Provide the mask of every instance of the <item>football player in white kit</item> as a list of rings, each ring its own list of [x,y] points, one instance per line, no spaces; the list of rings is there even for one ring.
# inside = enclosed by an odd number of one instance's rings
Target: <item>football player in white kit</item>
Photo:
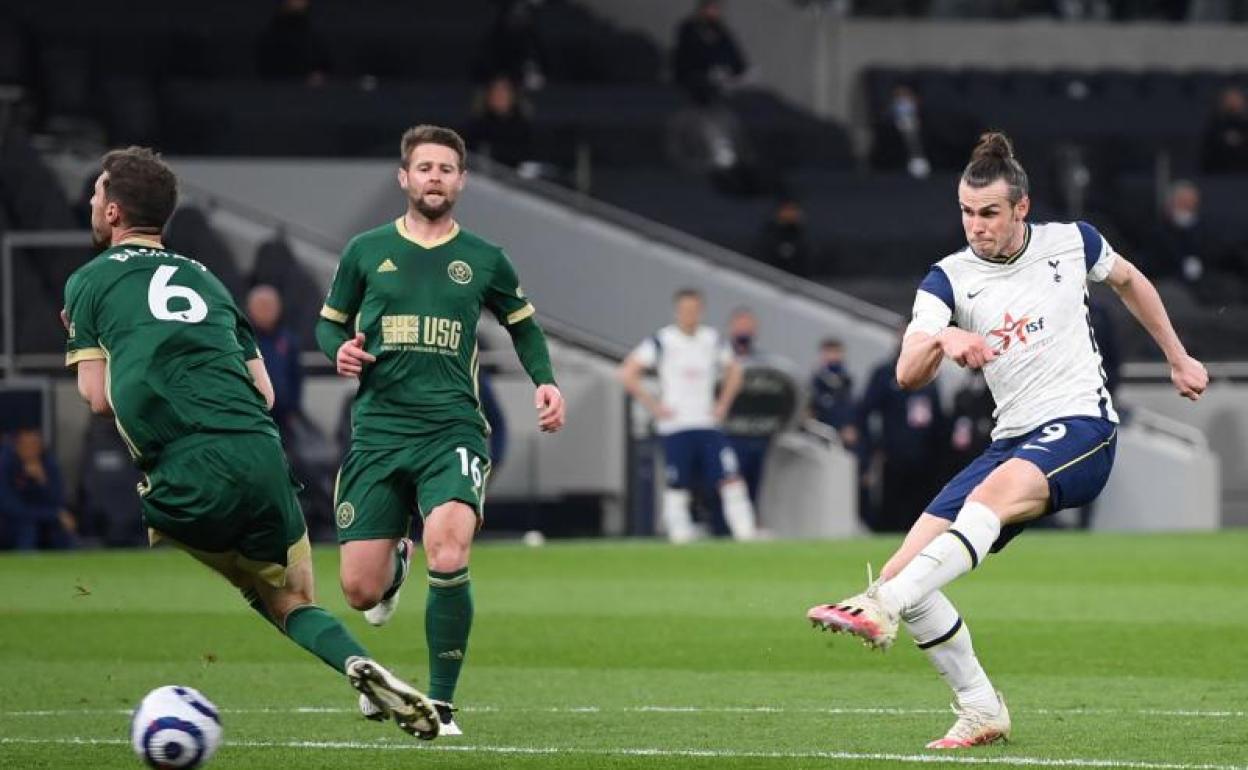
[[[754,539],[756,530],[754,510],[735,455],[719,427],[743,382],[742,368],[716,330],[701,324],[704,303],[699,291],[684,288],[674,294],[675,323],[664,327],[636,347],[619,367],[618,376],[626,388],[655,418],[663,446],[667,480],[660,511],[670,541],[677,543],[688,543],[695,535],[690,508],[692,490],[698,481],[718,484],[725,521],[735,540]],[[657,398],[642,384],[641,377],[645,369],[657,369],[661,396]],[[721,373],[723,382],[717,398],[714,390]]]
[[[895,372],[900,386],[913,389],[933,380],[944,357],[963,367],[982,369],[997,406],[992,445],[945,486],[909,531],[903,543],[865,592],[837,603],[814,606],[806,616],[820,628],[857,635],[870,647],[888,648],[902,623],[954,692],[957,721],[945,736],[928,744],[928,748],[955,749],[1007,739],[1012,726],[1007,708],[976,658],[967,627],[941,588],[1001,548],[1032,519],[1092,501],[1105,485],[1113,462],[1118,419],[1104,381],[1101,360],[1086,308],[1087,281],[1106,281],[1158,344],[1170,365],[1172,382],[1181,396],[1197,401],[1209,382],[1204,366],[1186,353],[1151,282],[1085,222],[1029,224],[1028,179],[1004,133],[984,133],[960,179],[958,196],[968,247],[937,262],[920,285]]]

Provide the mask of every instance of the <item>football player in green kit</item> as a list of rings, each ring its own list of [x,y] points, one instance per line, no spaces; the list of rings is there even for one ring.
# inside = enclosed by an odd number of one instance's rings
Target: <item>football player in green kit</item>
[[[269,412],[274,394],[251,329],[221,282],[198,261],[164,248],[160,235],[177,202],[177,180],[170,168],[150,149],[133,147],[104,155],[90,205],[93,238],[100,253],[68,278],[62,320],[68,332],[67,365],[77,368],[78,389],[93,413],[114,415],[120,433],[145,478],[140,488],[142,514],[153,542],[168,540],[236,585],[253,608],[289,638],[343,674],[382,717],[392,716],[405,731],[429,740],[438,736],[440,723],[431,700],[375,663],[341,623],[315,604],[311,552],[293,478]]]
[[[353,238],[345,249],[317,326],[317,342],[341,375],[360,379],[352,410],[353,440],[339,473],[335,497],[336,524],[341,548],[341,585],[347,601],[374,625],[383,625],[395,611],[400,588],[409,571],[414,545],[407,536],[413,511],[421,514],[428,583],[425,624],[430,666],[430,695],[439,713],[442,735],[460,735],[452,704],[474,613],[468,567],[470,546],[481,523],[490,461],[487,446],[489,426],[482,413],[477,391],[478,353],[476,330],[482,307],[488,308],[510,334],[521,362],[534,384],[539,429],[557,432],[564,424],[564,400],[555,383],[546,340],[508,258],[500,248],[461,228],[450,214],[466,179],[464,141],[453,129],[417,125],[402,136],[398,183],[407,196],[407,211],[397,219]],[[369,717],[376,712],[364,698],[360,709]]]

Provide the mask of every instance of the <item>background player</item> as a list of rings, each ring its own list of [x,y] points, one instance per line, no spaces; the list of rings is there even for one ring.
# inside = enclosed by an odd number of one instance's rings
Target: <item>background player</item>
[[[450,214],[466,180],[464,140],[452,129],[423,125],[409,129],[402,137],[398,183],[407,196],[407,211],[396,220],[354,237],[345,249],[316,329],[318,344],[342,375],[361,380],[352,411],[352,442],[341,469],[335,497],[337,531],[341,547],[341,585],[348,602],[376,626],[392,616],[412,557],[412,543],[407,537],[413,509],[424,517],[423,537],[429,586],[425,617],[432,695],[440,715],[443,735],[460,735],[451,706],[466,651],[474,611],[468,566],[471,542],[482,521],[485,487],[490,468],[487,440],[490,429],[479,402],[477,326],[482,308],[487,306],[508,330],[524,368],[535,384],[539,429],[552,433],[564,426],[564,400],[556,385],[545,338],[511,263],[500,248],[461,228]]]
[[[1005,134],[990,132],[982,137],[961,177],[958,195],[968,247],[939,261],[920,285],[896,369],[897,381],[908,390],[931,382],[945,356],[964,367],[982,368],[996,404],[993,444],[946,485],[912,527],[902,545],[867,591],[837,604],[814,606],[807,617],[829,630],[853,633],[879,649],[892,645],[900,619],[955,693],[958,719],[945,737],[930,743],[928,748],[959,748],[1008,738],[1012,726],[1007,708],[976,659],[967,627],[940,588],[1004,547],[1032,519],[1094,500],[1106,483],[1114,458],[1117,417],[1108,391],[1087,307],[1087,281],[1107,281],[1160,347],[1171,368],[1171,379],[1180,395],[1196,401],[1209,382],[1203,365],[1186,353],[1151,282],[1086,223],[1028,224],[1028,179]]]
[[[385,716],[393,715],[402,728],[423,738],[437,737],[439,724],[431,701],[375,663],[341,623],[315,604],[310,548],[293,478],[268,409],[274,394],[252,331],[222,284],[201,263],[163,248],[160,235],[177,202],[176,178],[166,164],[149,149],[133,147],[105,154],[90,203],[93,238],[101,252],[67,280],[62,318],[69,334],[66,365],[77,367],[78,389],[95,414],[114,414],[119,431],[146,480],[140,485],[142,511],[153,543],[167,539],[238,586],[249,603],[278,629],[341,673]]]
[[[675,323],[664,327],[638,345],[620,365],[617,375],[626,388],[655,418],[657,431],[662,438],[667,477],[661,512],[671,542],[686,543],[693,539],[695,533],[690,509],[692,489],[697,481],[718,484],[725,520],[734,538],[742,540],[754,539],[756,532],[755,516],[746,485],[740,476],[736,456],[719,427],[742,385],[742,369],[715,329],[701,324],[704,307],[703,298],[696,289],[680,289],[674,296]],[[657,369],[661,396],[657,397],[642,384],[641,377],[645,369]],[[722,372],[722,384],[717,398],[714,390]]]

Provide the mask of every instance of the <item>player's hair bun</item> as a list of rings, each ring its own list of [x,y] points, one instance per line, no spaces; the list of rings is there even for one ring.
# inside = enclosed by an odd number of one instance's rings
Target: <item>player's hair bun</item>
[[[1014,155],[1013,145],[1010,140],[1004,133],[997,131],[987,131],[981,135],[972,153],[972,162],[981,158],[990,158],[1013,159]]]

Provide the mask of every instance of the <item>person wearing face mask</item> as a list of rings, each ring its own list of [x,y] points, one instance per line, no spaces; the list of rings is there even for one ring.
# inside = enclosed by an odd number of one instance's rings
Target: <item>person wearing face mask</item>
[[[1152,260],[1158,276],[1178,279],[1202,300],[1223,302],[1238,299],[1238,281],[1225,270],[1228,260],[1210,236],[1201,216],[1201,193],[1196,184],[1188,180],[1178,180],[1172,184],[1168,192],[1160,221],[1151,241],[1153,249]]]
[[[809,237],[805,221],[805,214],[800,203],[792,197],[785,197],[780,199],[772,215],[763,225],[756,237],[750,253],[760,261],[800,277],[808,277],[817,272],[828,272],[825,270],[816,270],[815,259],[815,249]]]
[[[795,412],[797,404],[797,388],[789,362],[784,358],[761,351],[758,346],[758,320],[753,311],[745,307],[738,307],[730,316],[728,330],[732,351],[743,371],[741,390],[729,409],[723,425],[730,446],[737,456],[740,473],[746,484],[751,498],[757,508],[766,456],[773,437],[786,427]]]
[[[931,174],[932,168],[926,146],[925,127],[921,120],[918,95],[909,85],[898,85],[893,88],[885,113],[875,124],[875,139],[872,149],[872,166],[880,170],[903,169],[914,179],[925,179]]]
[[[854,449],[858,442],[858,432],[855,423],[855,409],[852,392],[853,381],[844,364],[844,347],[840,339],[828,338],[821,342],[819,366],[812,375],[810,389],[810,411],[813,418],[836,430],[846,448]]]

